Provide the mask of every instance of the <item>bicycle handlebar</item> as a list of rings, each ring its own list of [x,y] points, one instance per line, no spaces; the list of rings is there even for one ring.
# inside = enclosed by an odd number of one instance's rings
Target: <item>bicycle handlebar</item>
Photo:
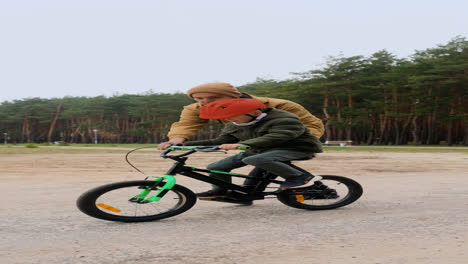
[[[178,158],[186,156],[196,152],[224,152],[219,149],[219,145],[213,146],[186,146],[172,145],[164,151],[159,155],[165,159],[170,158],[175,160],[179,160]],[[137,148],[130,151],[126,154],[125,159],[128,164],[139,172],[146,175],[146,174],[131,163],[128,158],[130,154],[134,152],[135,151],[146,148],[154,148],[152,145],[151,147],[147,147]],[[180,150],[184,151],[188,150],[188,152],[183,153],[179,155],[174,155],[172,156],[166,155],[170,152],[175,150]],[[240,150],[245,150],[249,148],[249,146],[241,146],[237,148]]]
[[[219,150],[219,146],[221,145],[207,146],[178,146],[175,145],[168,147],[173,149],[171,150],[184,150],[182,151],[190,150],[194,150],[203,152],[207,152]],[[245,150],[249,149],[249,146],[246,146],[245,145],[237,147],[238,150]]]
[[[178,155],[172,156],[175,157],[181,157],[189,155],[195,152],[220,152],[219,145],[211,146],[184,146],[170,145],[166,150],[162,152],[160,156],[164,158],[168,158],[167,154],[172,151],[179,150],[184,151],[188,151],[188,152]],[[249,146],[240,146],[236,149],[241,150],[245,150],[249,149]]]

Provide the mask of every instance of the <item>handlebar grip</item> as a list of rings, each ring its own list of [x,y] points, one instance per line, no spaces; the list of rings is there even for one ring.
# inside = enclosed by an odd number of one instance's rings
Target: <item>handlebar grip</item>
[[[244,145],[242,146],[237,147],[238,150],[246,150],[250,148],[249,146]]]
[[[197,148],[197,146],[183,146],[177,145],[173,145],[169,147],[169,149],[174,150],[183,150],[181,151],[191,150]]]

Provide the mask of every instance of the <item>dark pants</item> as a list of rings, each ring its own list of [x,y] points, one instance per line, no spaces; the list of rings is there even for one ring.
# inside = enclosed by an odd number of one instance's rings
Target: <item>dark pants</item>
[[[248,178],[244,180],[243,186],[253,189],[260,181],[260,179],[256,179],[266,177],[268,172],[266,170],[259,168],[254,168],[254,169],[250,171],[248,175],[250,176],[257,177],[257,178]],[[270,177],[268,178],[273,179],[277,177],[277,175],[269,174]]]
[[[228,172],[234,169],[246,166],[247,165],[251,165],[287,179],[288,178],[302,176],[304,173],[284,163],[286,161],[309,158],[313,157],[311,153],[300,152],[287,150],[277,150],[256,154],[250,154],[243,152],[215,162],[208,165],[207,168],[211,170],[216,170]],[[232,182],[231,176],[227,175],[213,174],[213,173],[209,176],[230,183]],[[220,187],[213,185],[213,190],[220,190]],[[254,170],[250,174],[259,172]],[[253,182],[246,181],[249,185]]]

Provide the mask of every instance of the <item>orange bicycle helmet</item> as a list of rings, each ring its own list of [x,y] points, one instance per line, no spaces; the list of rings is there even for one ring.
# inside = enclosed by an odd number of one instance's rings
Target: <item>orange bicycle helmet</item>
[[[225,100],[215,101],[205,105],[201,108],[200,113],[200,118],[207,119],[224,119],[233,117],[247,114],[257,109],[266,107],[264,104],[254,99],[227,99]]]

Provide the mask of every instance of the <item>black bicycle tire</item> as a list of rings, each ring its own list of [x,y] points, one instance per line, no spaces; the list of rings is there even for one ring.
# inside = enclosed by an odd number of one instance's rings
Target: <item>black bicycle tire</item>
[[[301,203],[294,199],[289,190],[284,191],[277,194],[277,199],[285,205],[300,209],[313,210],[326,210],[333,209],[345,206],[354,202],[360,198],[363,193],[363,189],[361,185],[357,182],[351,179],[342,176],[330,175],[320,175],[323,180],[335,180],[340,182],[344,184],[348,187],[349,191],[348,195],[337,203],[326,205],[310,205]]]
[[[135,217],[131,216],[120,216],[106,213],[96,207],[96,201],[100,196],[110,191],[121,188],[135,186],[146,186],[153,185],[154,181],[145,181],[141,180],[139,181],[132,181],[118,182],[100,186],[91,189],[81,195],[77,200],[77,206],[80,211],[92,217],[104,220],[123,222],[139,222],[152,221],[170,217],[180,214],[188,210],[194,206],[197,200],[196,195],[190,190],[183,186],[176,184],[170,191],[182,194],[185,198],[182,205],[175,209],[168,212],[166,212],[149,216],[139,216]]]

